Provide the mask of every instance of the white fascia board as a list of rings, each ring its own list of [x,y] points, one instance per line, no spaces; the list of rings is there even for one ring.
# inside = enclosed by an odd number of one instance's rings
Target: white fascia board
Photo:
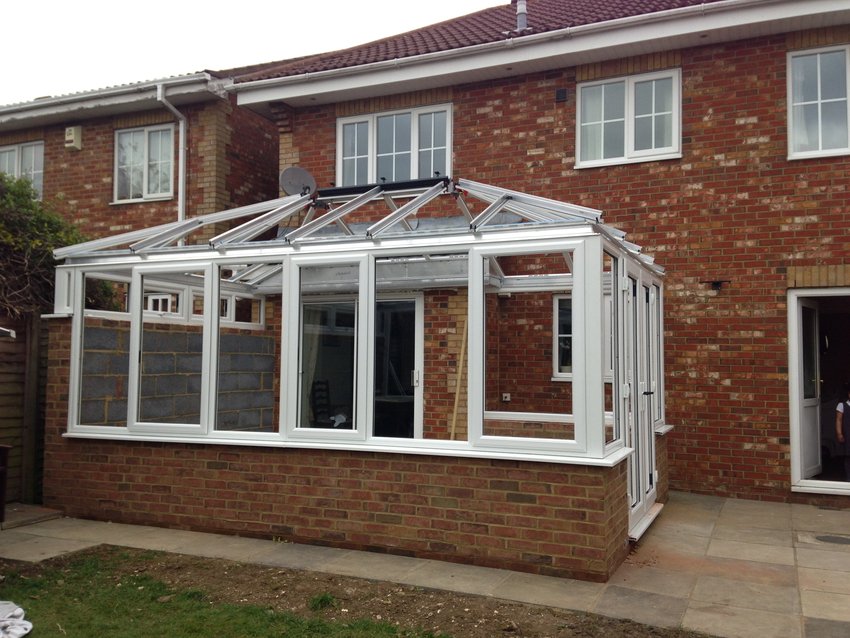
[[[458,49],[328,71],[230,85],[227,89],[236,92],[239,105],[258,106],[268,102],[282,101],[294,106],[328,103],[357,98],[472,82],[641,54],[850,22],[850,8],[845,0],[727,0],[723,2],[695,6],[515,38]]]
[[[158,106],[157,91],[161,85],[169,101],[177,105],[222,97],[226,94],[223,81],[215,79],[206,72],[181,77],[150,81],[87,92],[42,99],[0,107],[0,132],[28,127],[69,121],[74,118],[116,114],[137,111]]]

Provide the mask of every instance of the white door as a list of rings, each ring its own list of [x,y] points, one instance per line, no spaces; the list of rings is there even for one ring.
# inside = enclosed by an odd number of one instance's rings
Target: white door
[[[799,310],[800,341],[798,345],[802,367],[801,374],[801,413],[800,417],[802,464],[802,478],[810,478],[822,473],[820,429],[820,372],[819,349],[819,315],[817,301],[810,299],[800,299]]]
[[[626,373],[626,386],[623,401],[627,424],[626,445],[635,450],[629,459],[628,486],[630,513],[629,527],[631,531],[645,527],[656,498],[654,441],[652,423],[652,412],[653,396],[651,378],[651,359],[649,351],[652,341],[650,335],[651,324],[650,319],[651,300],[650,288],[641,282],[636,274],[630,274],[627,279],[625,330],[624,337]]]

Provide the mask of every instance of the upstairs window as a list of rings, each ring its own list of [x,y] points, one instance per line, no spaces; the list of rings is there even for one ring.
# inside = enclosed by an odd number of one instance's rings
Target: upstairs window
[[[5,173],[11,177],[18,178],[24,177],[30,180],[40,200],[43,192],[44,154],[44,145],[41,141],[8,146],[0,147],[0,173]]]
[[[680,110],[680,70],[675,70],[583,84],[578,86],[577,151],[576,167],[588,167],[666,159],[681,157]]]
[[[850,153],[850,140],[847,135],[850,130],[850,110],[848,106],[848,53],[849,46],[789,54],[788,73],[789,159],[838,155]]]
[[[450,175],[451,123],[451,105],[441,105],[404,111],[390,112],[339,119],[337,130],[337,184],[341,186],[361,185],[370,183],[395,182]]]
[[[115,201],[133,201],[149,199],[163,199],[171,197],[173,193],[173,125],[158,126],[117,131],[115,137]]]

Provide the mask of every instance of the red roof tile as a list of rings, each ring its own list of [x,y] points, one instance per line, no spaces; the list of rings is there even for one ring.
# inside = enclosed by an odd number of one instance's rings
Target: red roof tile
[[[248,69],[234,70],[237,83],[298,75],[351,67],[430,53],[445,51],[502,40],[508,37],[521,37],[514,32],[516,25],[516,4],[512,3],[487,9],[408,32],[346,49],[293,59],[253,66]],[[722,0],[527,0],[529,34],[533,34],[687,7]]]

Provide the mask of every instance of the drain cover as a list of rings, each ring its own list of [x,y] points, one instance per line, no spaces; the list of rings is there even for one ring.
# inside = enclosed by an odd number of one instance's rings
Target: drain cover
[[[850,545],[850,537],[846,536],[824,535],[821,535],[814,537],[819,541],[827,543],[845,545]]]

